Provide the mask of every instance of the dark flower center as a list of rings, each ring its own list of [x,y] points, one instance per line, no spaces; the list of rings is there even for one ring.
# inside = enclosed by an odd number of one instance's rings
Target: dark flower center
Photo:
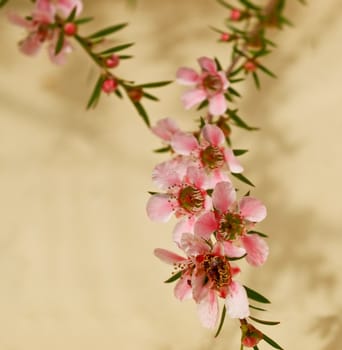
[[[223,287],[228,285],[231,281],[231,272],[230,265],[227,258],[223,256],[215,256],[208,254],[204,256],[203,265],[205,271],[209,281],[214,283],[215,288],[219,289]]]
[[[185,210],[188,212],[193,213],[197,213],[199,212],[203,209],[204,205],[204,197],[201,191],[197,188],[190,186],[185,186],[187,187],[182,188],[179,193],[178,198],[179,205]]]
[[[218,75],[212,75],[208,74],[203,80],[203,86],[209,96],[212,96],[219,92],[222,92],[223,88],[223,85],[221,77]]]
[[[224,162],[224,157],[221,150],[217,147],[213,146],[210,145],[201,152],[201,157],[202,163],[206,166],[211,169],[219,168],[223,166]]]
[[[220,223],[219,231],[223,234],[225,239],[229,239],[230,240],[234,239],[243,234],[245,227],[244,228],[244,223],[242,218],[239,214],[227,212],[229,213],[225,214]]]

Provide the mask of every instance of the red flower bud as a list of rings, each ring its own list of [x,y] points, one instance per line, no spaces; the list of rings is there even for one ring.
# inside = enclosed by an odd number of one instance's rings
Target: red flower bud
[[[247,347],[255,347],[259,342],[259,341],[263,339],[263,333],[254,327],[253,325],[247,323],[242,325],[241,326],[242,336],[241,341],[242,345],[246,346]]]
[[[223,41],[229,41],[230,37],[230,34],[226,32],[225,32],[221,34],[220,40]]]
[[[257,65],[255,64],[256,63],[250,60],[248,60],[244,65],[244,67],[245,71],[249,72],[253,72],[256,71],[257,67]]]
[[[241,11],[237,9],[232,9],[230,15],[230,19],[233,21],[239,21],[241,19],[241,15],[242,15]]]
[[[64,28],[64,33],[68,36],[74,36],[77,32],[77,26],[76,24],[72,22],[67,22],[69,23],[65,23]]]
[[[117,55],[113,54],[113,55],[105,59],[105,63],[106,67],[110,68],[114,68],[118,66],[120,62],[120,57]]]
[[[140,88],[133,88],[129,90],[128,89],[127,93],[130,98],[133,102],[139,102],[141,99],[143,95],[143,90]]]
[[[105,79],[102,85],[102,91],[103,91],[108,94],[116,90],[116,89],[118,85],[117,81],[113,78],[108,78],[106,79]]]

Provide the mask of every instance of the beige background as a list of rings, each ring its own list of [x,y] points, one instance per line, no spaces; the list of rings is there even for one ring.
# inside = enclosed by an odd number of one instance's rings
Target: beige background
[[[171,286],[161,283],[169,274],[169,267],[156,260],[151,252],[158,246],[171,248],[170,231],[173,224],[165,225],[148,222],[144,209],[148,190],[153,190],[150,175],[153,166],[165,158],[150,152],[160,144],[147,130],[129,103],[105,97],[95,111],[85,112],[84,108],[96,71],[87,57],[78,48],[64,67],[56,67],[49,63],[45,51],[33,60],[18,53],[16,43],[23,35],[23,30],[9,25],[1,9],[0,18],[1,47],[0,67],[0,350],[7,350],[68,350],[123,349],[176,350],[238,349],[237,321],[227,320],[221,338],[214,340],[211,332],[202,329],[197,318],[194,303],[180,303],[173,298]],[[251,149],[250,154],[242,159],[248,176],[258,185],[254,193],[268,205],[269,217],[260,228],[270,235],[271,256],[265,267],[258,270],[246,268],[240,278],[243,282],[267,295],[273,302],[267,315],[255,315],[280,320],[282,324],[274,328],[260,327],[287,349],[341,350],[340,335],[342,331],[341,232],[341,158],[342,4],[340,0],[311,0],[306,8],[292,0],[287,13],[296,26],[272,35],[280,46],[266,63],[280,76],[278,80],[262,79],[263,90],[257,93],[251,83],[243,85],[242,115],[251,123],[262,127],[259,133],[235,133],[234,142],[237,147]],[[87,1],[85,15],[96,15],[96,23],[88,29],[124,21],[132,23],[119,39],[138,42],[130,51],[137,58],[119,67],[120,74],[139,82],[172,79],[178,65],[194,66],[197,56],[215,54],[223,60],[230,56],[226,46],[216,44],[214,35],[206,28],[209,23],[220,27],[226,12],[210,0],[165,1],[139,0],[136,10],[127,7],[125,1]],[[185,114],[179,102],[180,88],[174,84],[159,91],[163,104],[146,103],[153,121],[166,116],[176,117],[184,128],[191,125],[195,113]],[[6,9],[15,8],[24,15],[30,2],[12,0]],[[259,348],[270,348],[266,343]]]

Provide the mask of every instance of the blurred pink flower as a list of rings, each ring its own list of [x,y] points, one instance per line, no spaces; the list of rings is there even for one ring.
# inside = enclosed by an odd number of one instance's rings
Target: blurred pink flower
[[[201,73],[199,74],[191,68],[183,67],[178,69],[176,75],[178,83],[187,86],[192,86],[195,88],[186,92],[182,96],[182,102],[186,110],[208,99],[209,104],[209,112],[213,115],[220,115],[226,112],[227,104],[224,94],[229,85],[226,75],[224,71],[218,71],[215,61],[207,57],[200,57],[198,61],[201,68]]]
[[[60,30],[60,28],[54,28],[49,25],[54,23],[56,14],[60,14],[64,17],[68,16],[75,6],[77,9],[77,14],[79,14],[83,8],[82,1],[78,0],[59,0],[55,1],[43,0],[36,0],[31,16],[25,18],[13,13],[8,14],[9,19],[12,23],[21,27],[27,30],[28,34],[26,38],[19,42],[20,51],[27,55],[32,56],[36,55],[40,50],[44,42],[49,42],[48,49],[49,56],[52,62],[59,64],[65,63],[66,54],[72,51],[70,43],[65,39],[61,50],[56,56],[55,51]]]

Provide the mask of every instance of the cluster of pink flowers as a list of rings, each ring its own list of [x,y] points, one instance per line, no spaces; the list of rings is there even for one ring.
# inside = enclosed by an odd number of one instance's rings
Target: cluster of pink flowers
[[[49,56],[52,62],[57,64],[61,64],[65,63],[66,55],[72,51],[72,48],[68,40],[64,38],[60,51],[56,54],[56,48],[60,35],[60,31],[63,30],[66,35],[74,35],[76,31],[76,27],[74,23],[65,23],[64,27],[62,28],[58,25],[70,15],[74,8],[76,8],[76,15],[80,14],[83,8],[83,4],[81,0],[36,0],[31,16],[26,17],[22,17],[14,13],[9,13],[9,18],[11,22],[25,29],[28,33],[25,39],[22,40],[19,44],[20,49],[25,55],[34,56],[39,52],[44,43],[48,43],[48,50]]]
[[[257,199],[247,195],[237,200],[237,193],[230,178],[231,173],[241,173],[243,168],[231,149],[226,144],[225,135],[219,126],[213,123],[209,119],[202,123],[198,131],[191,133],[182,131],[172,119],[166,118],[159,121],[151,130],[167,145],[171,155],[170,159],[157,165],[153,170],[152,181],[158,187],[160,192],[152,194],[147,203],[147,213],[150,219],[157,222],[167,222],[173,214],[177,220],[173,233],[173,240],[179,249],[183,251],[183,256],[161,248],[155,249],[155,255],[164,262],[174,265],[176,269],[174,277],[179,277],[173,293],[180,300],[191,298],[196,302],[201,323],[208,328],[216,327],[219,316],[219,298],[223,299],[227,312],[231,318],[244,319],[250,315],[248,297],[245,289],[236,278],[241,269],[233,261],[244,258],[252,266],[261,266],[266,261],[269,251],[265,240],[254,231],[255,224],[262,221],[266,216],[266,207]],[[192,83],[196,88],[185,93],[182,99],[186,109],[206,99],[209,103],[209,113],[217,115],[224,113],[227,107],[225,99],[221,100],[228,83],[224,75],[217,71],[215,61],[204,57],[199,59],[202,70],[201,75],[188,68],[178,69],[177,78],[182,83]]]

